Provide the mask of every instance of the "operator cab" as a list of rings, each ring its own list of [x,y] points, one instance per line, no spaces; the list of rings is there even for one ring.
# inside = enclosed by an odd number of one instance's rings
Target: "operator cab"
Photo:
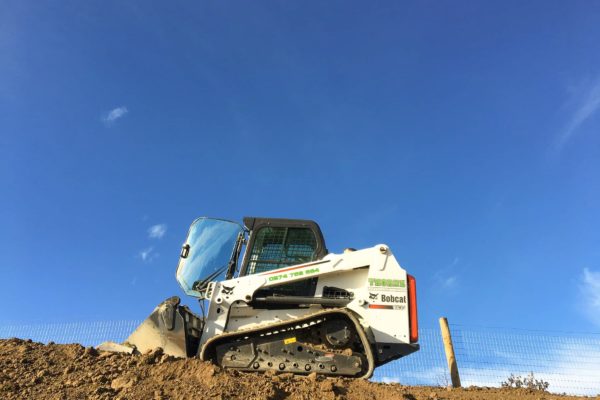
[[[185,294],[204,299],[208,283],[254,274],[258,274],[277,269],[321,259],[327,254],[323,235],[317,223],[309,220],[301,220],[248,217],[244,218],[244,228],[236,222],[220,219],[202,217],[195,220],[191,226],[181,252],[176,277]],[[313,296],[316,288],[317,278],[313,278],[259,290],[255,295],[280,295]],[[239,262],[243,245],[246,245],[245,253],[241,262]]]

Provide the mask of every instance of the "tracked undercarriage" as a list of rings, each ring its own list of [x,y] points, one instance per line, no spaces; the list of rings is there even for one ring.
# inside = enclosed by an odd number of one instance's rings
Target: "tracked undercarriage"
[[[201,354],[201,359],[210,360],[221,366],[246,371],[287,371],[299,374],[307,374],[315,372],[325,375],[355,377],[370,377],[374,368],[374,360],[372,350],[360,324],[350,312],[341,309],[323,311],[292,321],[286,321],[260,328],[250,329],[246,331],[227,333],[213,338],[207,342]]]

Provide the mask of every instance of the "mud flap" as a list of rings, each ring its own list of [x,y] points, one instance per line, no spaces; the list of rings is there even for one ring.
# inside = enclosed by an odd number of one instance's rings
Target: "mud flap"
[[[132,348],[135,353],[144,353],[159,347],[163,349],[164,353],[177,357],[192,357],[197,354],[200,338],[202,332],[204,321],[189,310],[188,306],[180,306],[180,298],[175,296],[160,303],[145,321],[131,334],[121,346]],[[98,346],[98,350],[121,351],[110,342],[106,342]]]

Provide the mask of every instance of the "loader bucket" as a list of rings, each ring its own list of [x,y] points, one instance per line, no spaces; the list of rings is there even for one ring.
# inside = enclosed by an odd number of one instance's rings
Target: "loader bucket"
[[[126,340],[122,345],[111,342],[105,342],[98,346],[99,350],[124,352],[145,353],[157,348],[162,348],[164,353],[177,357],[192,357],[196,355],[204,323],[202,319],[191,312],[187,306],[180,306],[180,298],[175,296],[160,303],[150,315]]]

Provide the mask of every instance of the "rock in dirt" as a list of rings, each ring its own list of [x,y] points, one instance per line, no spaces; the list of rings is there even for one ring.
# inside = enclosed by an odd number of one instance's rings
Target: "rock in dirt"
[[[126,377],[118,377],[113,380],[112,380],[110,384],[111,388],[117,390],[129,388],[133,387],[136,382],[135,379],[133,379]]]
[[[98,351],[93,347],[87,347],[84,352],[84,355],[88,356],[95,357],[99,355]],[[51,345],[49,344],[49,346],[53,346]]]

